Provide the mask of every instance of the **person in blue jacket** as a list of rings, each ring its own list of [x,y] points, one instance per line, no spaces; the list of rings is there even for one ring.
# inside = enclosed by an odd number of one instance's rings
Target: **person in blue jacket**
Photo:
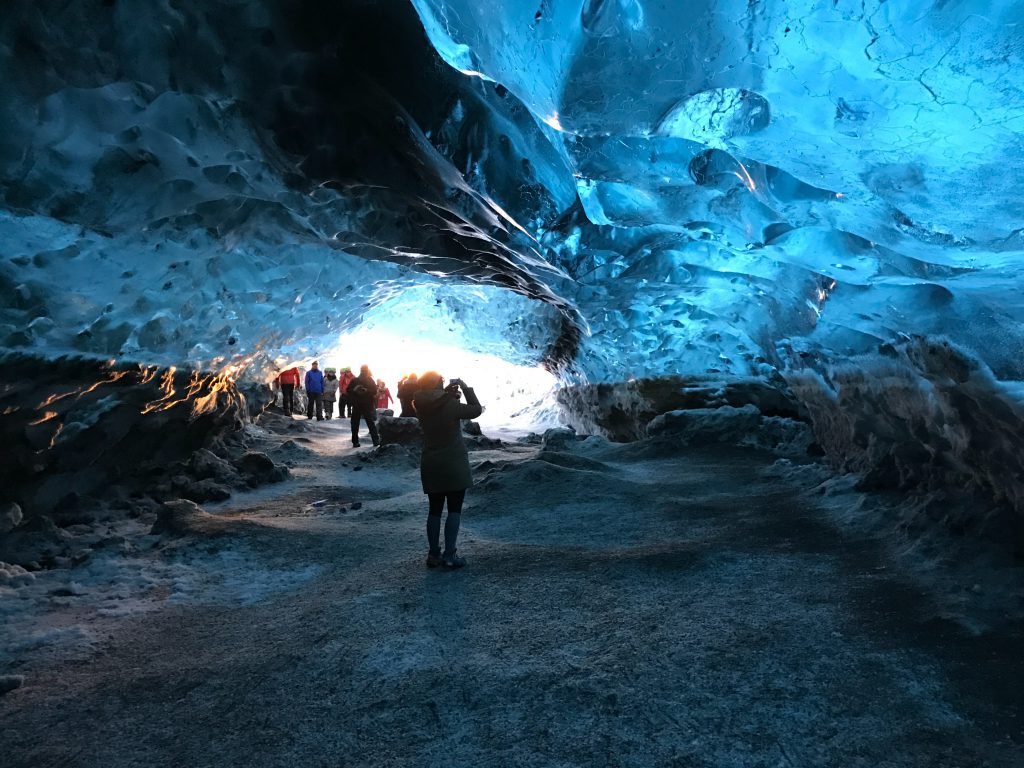
[[[312,361],[311,368],[306,374],[305,379],[305,388],[307,396],[307,419],[313,418],[315,408],[316,420],[323,420],[323,405],[324,383],[323,373],[318,369],[318,361]]]

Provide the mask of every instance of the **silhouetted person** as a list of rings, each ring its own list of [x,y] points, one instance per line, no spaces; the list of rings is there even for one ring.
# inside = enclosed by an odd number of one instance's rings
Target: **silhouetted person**
[[[353,409],[351,419],[352,443],[354,447],[360,447],[359,434],[360,419],[365,420],[374,446],[379,445],[379,437],[376,424],[376,413],[375,409],[377,386],[368,366],[363,364],[360,369],[360,373],[348,386],[347,393],[350,405]]]
[[[473,485],[467,449],[462,436],[461,420],[477,418],[483,411],[473,389],[455,379],[443,389],[444,380],[438,373],[431,371],[420,377],[418,390],[413,398],[413,405],[423,431],[424,441],[421,456],[421,482],[429,502],[427,522],[428,555],[426,562],[428,567],[458,568],[465,565],[465,559],[457,555],[457,538],[461,522],[461,513],[466,489]],[[440,537],[441,517],[446,501],[448,510],[444,528],[444,552],[440,550]],[[459,387],[465,392],[467,404],[460,403]]]
[[[400,417],[415,417],[415,413],[413,409],[412,402],[414,396],[419,387],[416,373],[412,373],[400,382],[397,389],[398,399],[401,406]]]
[[[317,361],[312,361],[311,368],[306,374],[305,379],[305,386],[307,397],[307,405],[306,414],[308,419],[313,418],[315,407],[315,413],[317,420],[323,420],[323,403],[324,381],[322,372],[319,370]]]
[[[294,392],[296,387],[300,385],[300,375],[297,367],[293,367],[281,373],[277,379],[281,389],[283,404],[283,411],[286,416],[291,416],[294,408]]]
[[[336,376],[334,368],[325,368],[323,401],[324,407],[324,414],[326,419],[331,419],[333,415],[334,402],[337,398],[339,387],[339,382]],[[339,409],[339,417],[341,416]]]

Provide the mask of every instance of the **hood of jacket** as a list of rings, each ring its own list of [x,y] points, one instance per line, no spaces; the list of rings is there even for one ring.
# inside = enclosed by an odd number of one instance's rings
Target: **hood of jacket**
[[[428,416],[434,414],[444,406],[444,404],[450,401],[451,397],[448,393],[443,390],[436,389],[432,390],[422,390],[414,394],[412,399],[414,407],[418,416]]]

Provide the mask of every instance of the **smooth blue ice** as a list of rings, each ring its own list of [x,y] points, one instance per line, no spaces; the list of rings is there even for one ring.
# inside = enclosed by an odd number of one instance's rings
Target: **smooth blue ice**
[[[541,2],[481,2],[477,0],[413,0],[435,49],[456,69],[500,83],[525,104],[571,168],[583,212],[571,232],[545,233],[546,255],[575,279],[571,295],[594,332],[584,347],[603,361],[587,368],[595,376],[717,370],[747,373],[761,360],[784,367],[779,348],[836,357],[873,352],[879,343],[922,334],[942,334],[978,355],[1008,378],[1023,373],[1020,293],[1024,216],[1021,194],[1024,146],[1024,7],[1018,3],[796,2],[647,2],[643,0],[545,0]]]

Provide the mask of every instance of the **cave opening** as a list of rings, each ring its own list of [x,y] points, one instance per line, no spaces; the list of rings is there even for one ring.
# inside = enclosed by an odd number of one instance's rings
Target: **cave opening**
[[[541,363],[537,340],[543,329],[530,327],[529,316],[534,303],[499,288],[455,285],[442,287],[412,287],[368,310],[355,328],[342,333],[320,356],[320,366],[349,367],[356,373],[364,362],[369,365],[375,377],[385,381],[394,395],[397,383],[411,373],[438,372],[447,380],[462,379],[487,395],[488,402],[480,423],[489,430],[525,434],[559,425],[556,395],[561,380]],[[280,363],[279,367],[290,367],[290,363]]]

